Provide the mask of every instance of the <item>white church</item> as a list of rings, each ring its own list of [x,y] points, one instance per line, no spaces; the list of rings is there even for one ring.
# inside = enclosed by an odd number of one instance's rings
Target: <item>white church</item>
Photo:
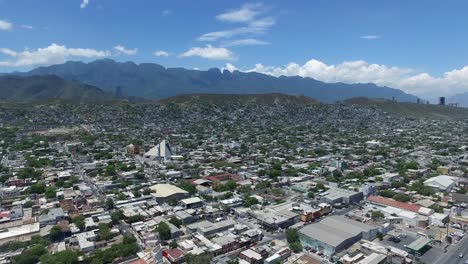
[[[157,160],[161,162],[165,162],[171,159],[174,154],[173,150],[171,146],[168,141],[164,140],[162,140],[159,144],[155,146],[145,153],[144,156],[145,158],[153,160]]]

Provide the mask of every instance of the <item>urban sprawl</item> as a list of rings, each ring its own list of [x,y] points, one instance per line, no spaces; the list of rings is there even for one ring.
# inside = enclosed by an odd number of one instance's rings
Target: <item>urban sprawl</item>
[[[0,263],[190,263],[306,264],[311,263],[377,264],[384,263],[461,263],[468,257],[468,242],[464,236],[468,226],[467,192],[468,162],[468,125],[467,121],[420,119],[394,116],[376,109],[341,105],[300,105],[285,103],[250,103],[246,101],[230,103],[196,102],[79,104],[53,103],[0,106],[0,196]]]

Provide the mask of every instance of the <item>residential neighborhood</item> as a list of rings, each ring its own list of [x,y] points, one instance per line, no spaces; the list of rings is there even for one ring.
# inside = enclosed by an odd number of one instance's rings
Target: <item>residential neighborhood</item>
[[[468,243],[464,236],[468,226],[468,196],[466,187],[468,172],[468,127],[466,122],[400,118],[377,110],[338,105],[293,107],[274,105],[159,104],[133,105],[123,103],[108,105],[38,105],[33,108],[17,109],[5,107],[1,109],[1,160],[0,263],[138,263],[347,263],[455,263],[468,257]]]

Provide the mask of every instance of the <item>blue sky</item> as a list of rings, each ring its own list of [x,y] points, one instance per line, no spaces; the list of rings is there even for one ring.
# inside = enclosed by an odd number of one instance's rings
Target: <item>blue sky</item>
[[[297,75],[310,77],[329,82],[341,81],[349,83],[370,82],[398,88],[422,96],[431,97],[468,91],[468,34],[467,1],[344,1],[327,0],[265,1],[229,1],[225,0],[167,1],[145,0],[40,0],[0,0],[0,72],[30,69],[39,66],[61,63],[67,60],[89,61],[101,58],[111,58],[118,61],[155,62],[167,67],[180,67],[204,69],[213,67],[261,72],[273,75]]]

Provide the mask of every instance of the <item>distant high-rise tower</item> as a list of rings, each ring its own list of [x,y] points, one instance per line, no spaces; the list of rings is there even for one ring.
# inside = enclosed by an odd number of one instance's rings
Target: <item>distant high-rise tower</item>
[[[122,87],[118,86],[116,88],[116,97],[119,98],[123,98],[123,94]]]
[[[419,98],[417,98],[417,104],[420,104],[421,103],[421,99]]]
[[[444,106],[445,104],[445,97],[439,97],[439,105],[440,105]]]

